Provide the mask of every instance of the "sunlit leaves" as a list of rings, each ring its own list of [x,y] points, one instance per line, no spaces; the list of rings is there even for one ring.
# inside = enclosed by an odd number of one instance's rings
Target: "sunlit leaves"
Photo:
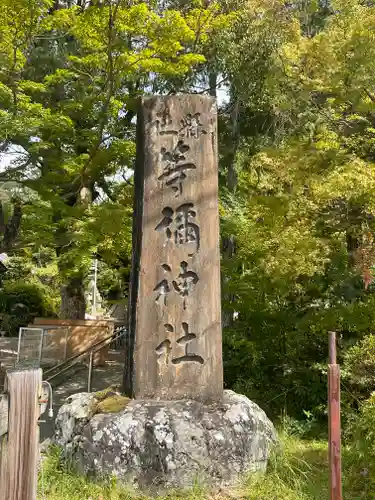
[[[0,138],[6,158],[4,175],[32,188],[35,194],[33,217],[29,210],[25,212],[22,237],[27,244],[38,245],[41,238],[56,251],[61,282],[68,280],[70,275],[84,277],[93,256],[97,253],[111,265],[119,265],[119,255],[126,260],[130,254],[132,198],[129,194],[129,169],[133,168],[135,152],[135,118],[137,98],[151,90],[150,83],[163,82],[172,77],[182,78],[205,60],[201,48],[215,28],[226,21],[215,3],[207,7],[195,5],[194,15],[203,22],[197,23],[191,15],[184,15],[180,10],[158,9],[150,3],[117,1],[92,2],[84,7],[64,5],[51,9],[53,1],[0,0],[3,15],[0,38]],[[16,148],[17,155],[8,154],[9,145]]]
[[[16,71],[22,68],[26,61],[26,51],[34,36],[40,32],[41,28],[41,19],[47,14],[48,10],[53,4],[53,0],[1,0],[0,5],[2,20],[0,27],[0,71],[8,80],[12,76],[7,71]]]

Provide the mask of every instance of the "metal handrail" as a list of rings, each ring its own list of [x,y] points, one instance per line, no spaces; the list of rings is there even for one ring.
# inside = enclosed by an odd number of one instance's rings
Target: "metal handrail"
[[[90,389],[91,383],[92,371],[93,359],[93,355],[107,345],[120,338],[126,334],[126,328],[123,328],[120,333],[115,333],[99,341],[82,352],[75,355],[53,367],[46,371],[43,375],[48,375],[49,373],[54,373],[44,380],[49,382],[53,379],[69,370],[81,361],[88,356],[90,356],[89,373],[89,378],[88,389]],[[52,372],[60,368],[62,368],[55,373]]]
[[[13,355],[17,355],[17,351],[15,351],[10,349],[0,348],[0,352],[2,352]]]
[[[120,334],[114,333],[104,339],[102,339],[97,342],[91,346],[89,346],[85,351],[76,354],[54,366],[44,372],[45,375],[59,368],[73,360],[80,357],[85,354],[94,349],[100,345],[100,348],[104,347],[107,342],[110,343],[118,338],[124,334],[126,330],[124,329]],[[105,344],[102,347],[101,344]]]

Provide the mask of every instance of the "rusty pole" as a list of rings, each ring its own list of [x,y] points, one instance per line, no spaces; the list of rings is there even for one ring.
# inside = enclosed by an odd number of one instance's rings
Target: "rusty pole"
[[[329,460],[330,482],[330,500],[342,500],[341,462],[341,434],[340,411],[340,368],[336,361],[336,332],[329,332],[329,353],[328,376],[328,409],[329,443]]]

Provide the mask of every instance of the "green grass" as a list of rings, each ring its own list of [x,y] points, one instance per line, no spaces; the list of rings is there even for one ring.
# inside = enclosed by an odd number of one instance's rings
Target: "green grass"
[[[328,481],[327,442],[322,441],[303,441],[294,437],[280,436],[280,448],[275,451],[270,461],[267,473],[263,475],[253,475],[244,480],[238,487],[218,492],[208,492],[201,488],[196,487],[189,491],[171,493],[166,496],[156,497],[162,500],[170,500],[182,498],[189,500],[223,500],[227,499],[244,500],[329,500]],[[58,452],[54,450],[44,462],[43,471],[45,498],[49,500],[150,500],[156,496],[148,497],[131,490],[122,488],[113,480],[98,484],[71,472],[61,464]],[[371,484],[371,480],[365,469],[365,464],[361,463],[355,451],[348,448],[343,448],[343,488],[345,500],[370,500],[375,499],[375,484]],[[40,493],[39,500],[44,497]]]
[[[243,498],[253,500],[329,500],[329,489],[328,484],[329,480],[327,442],[323,441],[303,441],[299,439],[290,437],[282,437],[280,450],[272,456],[267,473],[264,477],[250,477],[243,488]],[[362,470],[358,458],[350,448],[343,448],[342,458],[343,462],[343,495],[346,500],[375,499],[375,490],[374,485],[366,484],[367,479],[361,474]]]

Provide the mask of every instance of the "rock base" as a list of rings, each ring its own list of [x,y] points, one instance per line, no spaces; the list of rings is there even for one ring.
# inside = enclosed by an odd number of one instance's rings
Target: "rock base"
[[[251,471],[265,470],[271,447],[276,441],[275,429],[263,411],[246,397],[230,391],[225,391],[221,403],[205,404],[193,400],[167,402],[134,400],[129,402],[125,408],[117,413],[97,413],[97,402],[93,394],[82,393],[72,396],[60,410],[56,422],[55,442],[63,447],[67,455],[80,472],[99,476],[115,475],[122,481],[144,489],[155,488],[160,491],[169,488],[189,488],[197,482],[206,486],[214,487],[234,484],[241,475]]]

